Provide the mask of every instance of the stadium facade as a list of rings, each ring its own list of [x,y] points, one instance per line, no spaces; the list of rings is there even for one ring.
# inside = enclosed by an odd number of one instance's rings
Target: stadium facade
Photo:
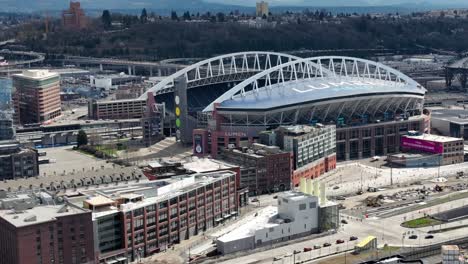
[[[378,155],[384,155],[400,151],[400,137],[413,129],[422,133],[429,129],[429,117],[422,114],[426,89],[407,76],[396,70],[379,63],[358,58],[329,56],[303,59],[283,54],[250,52],[225,55],[204,61],[191,66],[175,74],[151,89],[156,96],[157,101],[165,101],[169,111],[174,104],[173,81],[180,76],[185,76],[187,83],[187,111],[195,121],[193,142],[195,154],[209,154],[216,156],[221,148],[227,147],[231,144],[238,145],[241,141],[255,142],[261,131],[270,130],[280,126],[287,126],[300,124],[313,125],[320,123],[325,125],[332,124],[336,125],[336,151],[338,160],[358,159]]]

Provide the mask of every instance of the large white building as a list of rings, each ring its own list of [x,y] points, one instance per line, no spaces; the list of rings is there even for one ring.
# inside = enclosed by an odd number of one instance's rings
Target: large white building
[[[227,254],[239,251],[252,249],[267,244],[284,241],[319,232],[320,228],[319,218],[320,220],[320,207],[318,197],[298,192],[286,192],[278,196],[278,206],[269,206],[260,211],[256,215],[251,216],[244,220],[244,224],[230,232],[218,238],[216,242],[218,251],[223,254]]]
[[[142,81],[142,77],[140,76],[127,75],[123,73],[119,73],[121,74],[102,75],[90,76],[90,85],[94,87],[109,91],[107,90],[115,89],[120,85],[131,83],[141,83]]]

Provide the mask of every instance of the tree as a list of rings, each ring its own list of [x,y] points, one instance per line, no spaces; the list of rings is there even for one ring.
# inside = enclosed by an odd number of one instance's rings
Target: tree
[[[183,20],[187,21],[190,20],[191,20],[191,16],[189,11],[186,11],[183,15]]]
[[[176,11],[172,11],[171,14],[171,19],[174,20],[178,20],[178,17]]]
[[[102,15],[101,19],[103,24],[106,29],[109,29],[111,26],[112,20],[111,15],[109,11],[110,10],[104,10],[102,14]]]
[[[141,23],[146,23],[148,19],[148,15],[146,9],[147,8],[143,8],[142,12],[141,13],[140,19]]]
[[[84,130],[80,130],[78,133],[77,138],[77,145],[78,149],[80,147],[88,144],[88,140],[86,132]]]
[[[220,12],[216,14],[217,18],[217,21],[220,22],[225,22],[225,14],[221,12]]]

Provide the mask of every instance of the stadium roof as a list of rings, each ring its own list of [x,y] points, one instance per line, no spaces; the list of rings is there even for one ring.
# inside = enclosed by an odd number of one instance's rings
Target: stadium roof
[[[425,90],[419,87],[405,83],[367,78],[357,77],[340,77],[322,77],[298,80],[282,83],[272,85],[271,89],[266,87],[260,88],[256,92],[252,91],[246,92],[245,95],[237,95],[220,103],[219,109],[230,110],[228,109],[257,110],[273,109],[322,101],[334,100],[341,98],[348,98],[368,96],[392,94],[414,96],[424,96]]]

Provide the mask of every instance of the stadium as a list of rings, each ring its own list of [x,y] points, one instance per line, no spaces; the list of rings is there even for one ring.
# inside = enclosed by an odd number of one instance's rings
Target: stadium
[[[426,89],[401,72],[376,62],[357,58],[332,56],[308,58],[304,59],[279,53],[263,53],[251,52],[225,55],[195,64],[170,77],[150,90],[156,95],[156,101],[165,101],[169,113],[174,107],[174,79],[185,77],[187,85],[187,112],[189,117],[198,120],[191,128],[203,128],[210,133],[199,133],[203,137],[212,137],[203,141],[210,142],[211,146],[206,146],[203,152],[215,154],[217,148],[241,140],[256,140],[259,132],[285,125],[306,124],[335,124],[337,128],[337,159],[342,160],[355,159],[398,152],[401,136],[412,130],[423,132],[428,129],[428,117],[422,114]]]

